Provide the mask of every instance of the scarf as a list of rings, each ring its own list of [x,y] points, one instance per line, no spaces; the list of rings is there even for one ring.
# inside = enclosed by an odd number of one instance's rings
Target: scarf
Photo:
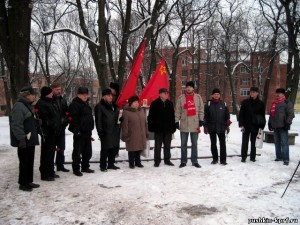
[[[211,98],[212,103],[213,102],[216,102],[217,103],[221,101],[221,99],[217,99]]]
[[[184,105],[184,109],[187,109],[187,116],[192,116],[196,115],[196,109],[194,101],[194,94],[190,95],[185,94],[186,102]]]
[[[277,104],[282,102],[286,100],[286,97],[284,96],[278,99],[279,100],[274,100],[271,106],[270,114],[271,118],[274,118],[275,117],[276,105]]]

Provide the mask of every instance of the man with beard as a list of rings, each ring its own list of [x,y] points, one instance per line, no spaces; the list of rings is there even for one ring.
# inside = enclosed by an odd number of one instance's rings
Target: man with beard
[[[70,171],[64,167],[65,159],[64,153],[65,149],[65,131],[66,127],[68,124],[68,119],[67,121],[68,115],[68,106],[66,101],[62,96],[62,88],[60,83],[56,82],[55,82],[51,84],[51,86],[53,94],[53,103],[57,110],[57,112],[60,118],[61,126],[61,131],[58,136],[56,140],[56,160],[55,160],[57,171],[68,172]]]
[[[118,119],[118,111],[117,107],[113,102],[113,97],[111,89],[105,89],[102,93],[102,98],[95,108],[95,112],[96,128],[101,142],[100,161],[100,170],[103,172],[107,171],[107,169],[113,169],[115,170],[120,168],[114,165],[116,152],[118,148],[119,138],[119,128],[117,123]]]

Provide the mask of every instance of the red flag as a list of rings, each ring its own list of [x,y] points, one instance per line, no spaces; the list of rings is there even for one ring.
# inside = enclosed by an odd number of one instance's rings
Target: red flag
[[[140,104],[144,106],[150,106],[151,102],[157,98],[159,97],[159,89],[164,88],[169,89],[167,72],[166,69],[165,61],[162,57],[162,59],[160,63],[157,67],[151,78],[144,89],[140,96]]]
[[[126,105],[127,104],[127,100],[132,96],[136,94],[136,89],[137,81],[139,76],[142,63],[144,55],[144,51],[146,46],[146,40],[142,40],[144,41],[142,42],[138,53],[133,63],[130,74],[125,84],[124,84],[121,92],[116,103],[118,107],[122,107]]]

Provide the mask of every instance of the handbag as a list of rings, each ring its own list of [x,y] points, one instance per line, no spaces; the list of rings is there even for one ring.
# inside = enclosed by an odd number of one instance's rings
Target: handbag
[[[266,123],[265,116],[259,114],[255,114],[254,116],[253,114],[252,120],[252,124],[260,126],[265,126]]]
[[[263,132],[261,128],[260,128],[256,137],[255,147],[258,148],[262,148],[263,146]]]

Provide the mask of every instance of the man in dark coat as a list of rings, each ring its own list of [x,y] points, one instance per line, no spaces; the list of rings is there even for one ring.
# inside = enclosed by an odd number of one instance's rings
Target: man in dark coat
[[[73,162],[72,163],[73,173],[77,176],[83,176],[82,172],[90,173],[94,173],[94,170],[90,169],[90,165],[89,162],[92,156],[92,146],[91,142],[92,136],[92,131],[94,128],[94,121],[91,108],[88,104],[89,94],[87,87],[79,87],[77,93],[77,97],[75,97],[69,107],[69,120],[70,122],[69,129],[73,134],[73,149],[72,158]],[[81,172],[80,169],[80,163],[81,165]],[[82,160],[80,159],[82,155]]]
[[[26,87],[21,89],[20,96],[13,107],[12,112],[10,119],[10,123],[11,145],[18,148],[19,168],[19,177],[18,181],[19,185],[19,189],[25,191],[32,191],[32,188],[38,188],[40,185],[33,183],[33,172],[34,164],[35,146],[40,144],[39,143],[38,135],[36,127],[37,123],[33,112],[32,104],[35,100],[35,93],[32,87]]]
[[[269,129],[270,131],[274,131],[274,139],[275,143],[276,157],[275,161],[283,161],[285,166],[289,165],[289,152],[288,135],[288,131],[292,123],[294,116],[294,109],[293,105],[290,101],[286,100],[285,93],[285,89],[279,87],[276,91],[276,97],[272,104],[270,111],[270,115],[268,123]]]
[[[55,82],[51,84],[51,86],[53,94],[53,103],[55,107],[60,118],[61,126],[61,130],[56,140],[56,158],[55,162],[56,162],[57,171],[68,172],[70,171],[64,167],[65,159],[64,151],[65,149],[65,130],[68,124],[68,120],[67,120],[69,112],[68,111],[68,106],[66,101],[62,96],[62,88],[60,83]]]
[[[156,100],[151,103],[148,118],[148,130],[155,133],[154,134],[155,145],[154,150],[154,166],[159,167],[161,160],[161,148],[163,142],[164,148],[164,164],[171,166],[175,165],[170,161],[171,157],[170,149],[171,145],[172,135],[176,130],[175,119],[175,113],[173,103],[168,99],[169,95],[169,91],[165,88],[161,88],[159,91],[159,96]]]
[[[205,105],[204,112],[204,132],[205,134],[209,133],[211,142],[211,150],[213,158],[212,164],[218,164],[218,151],[216,143],[217,141],[217,137],[218,135],[220,146],[220,162],[223,166],[227,164],[226,159],[226,152],[225,131],[229,131],[229,127],[231,123],[230,119],[230,115],[227,107],[224,101],[221,100],[221,91],[217,88],[212,91],[212,97],[210,101],[209,99]]]
[[[102,93],[102,98],[95,108],[95,113],[96,127],[99,137],[101,141],[100,162],[100,170],[104,172],[108,169],[118,169],[120,168],[114,165],[116,152],[118,150],[119,136],[119,128],[117,123],[118,119],[118,113],[117,106],[113,102],[113,97],[111,89],[105,89]]]
[[[41,88],[41,96],[37,103],[36,102],[35,111],[39,118],[42,122],[40,133],[42,138],[41,150],[40,161],[40,167],[41,179],[47,181],[53,181],[57,178],[59,178],[59,176],[55,174],[54,169],[55,145],[57,137],[59,134],[61,129],[60,118],[57,111],[53,104],[53,96],[52,89],[49,87],[45,86]]]
[[[239,126],[243,132],[242,139],[241,155],[242,159],[241,162],[246,162],[247,154],[248,150],[249,136],[251,143],[250,160],[255,163],[256,159],[256,149],[255,145],[258,132],[259,128],[264,129],[266,121],[265,118],[265,106],[263,102],[259,98],[259,89],[256,87],[250,87],[250,98],[246,99],[242,102],[241,107],[239,114]]]

